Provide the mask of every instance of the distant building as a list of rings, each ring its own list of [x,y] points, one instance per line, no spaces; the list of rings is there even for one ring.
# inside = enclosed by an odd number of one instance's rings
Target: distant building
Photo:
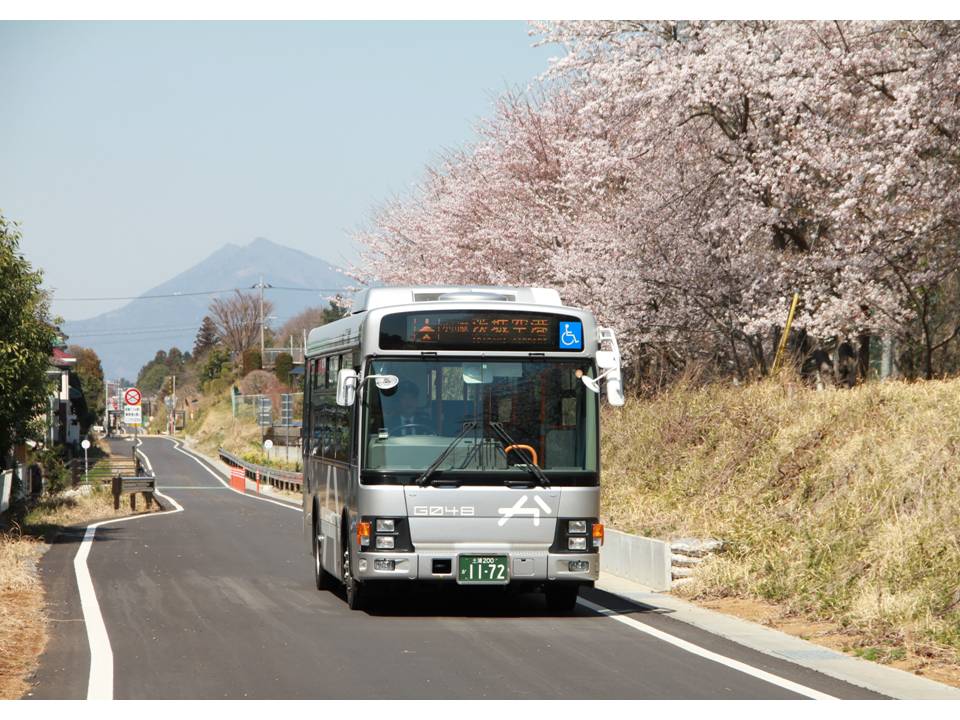
[[[71,384],[71,376],[78,360],[67,352],[63,347],[54,347],[47,375],[57,379],[57,390],[49,397],[48,435],[47,440],[49,444],[64,444],[75,450],[80,446],[80,428],[74,405],[83,398],[83,394],[76,381]]]

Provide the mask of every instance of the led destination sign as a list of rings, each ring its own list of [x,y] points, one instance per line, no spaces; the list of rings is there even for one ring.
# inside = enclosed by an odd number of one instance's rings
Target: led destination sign
[[[582,323],[576,318],[544,314],[486,311],[439,311],[431,312],[399,313],[385,316],[381,322],[379,345],[384,350],[472,350],[581,351],[583,347]]]

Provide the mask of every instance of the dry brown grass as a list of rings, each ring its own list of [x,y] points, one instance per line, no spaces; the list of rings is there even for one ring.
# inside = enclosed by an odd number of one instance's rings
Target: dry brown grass
[[[48,547],[44,540],[49,541],[66,526],[86,524],[94,521],[131,515],[126,497],[119,510],[113,510],[113,500],[108,486],[91,488],[86,494],[71,491],[43,499],[26,513],[21,524],[11,523],[11,528],[0,534],[0,699],[20,698],[28,688],[26,678],[34,671],[45,646],[47,637],[43,587],[37,572],[37,563]],[[142,499],[138,499],[138,514],[157,510],[156,504],[148,511]]]
[[[202,396],[200,403],[200,408],[197,417],[185,428],[199,451],[211,456],[216,456],[217,449],[221,447],[238,454],[249,451],[259,451],[261,447],[261,431],[254,421],[247,417],[233,418],[229,389],[212,397]]]
[[[752,597],[777,603],[787,614],[833,623],[860,636],[864,647],[901,648],[917,656],[960,660],[960,381],[870,383],[856,389],[813,392],[789,377],[741,387],[681,385],[653,400],[633,402],[621,411],[605,412],[603,508],[612,526],[657,537],[716,536],[728,542],[728,551],[706,563],[685,593],[699,598]]]
[[[47,640],[43,611],[43,589],[36,572],[36,564],[44,549],[43,543],[31,537],[21,537],[15,532],[0,534],[0,699],[13,699],[21,697],[27,690],[26,677],[33,670]]]

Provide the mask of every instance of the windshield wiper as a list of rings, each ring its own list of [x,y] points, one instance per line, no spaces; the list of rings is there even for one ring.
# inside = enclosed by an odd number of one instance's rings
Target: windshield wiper
[[[468,432],[476,427],[476,421],[467,421],[460,432],[447,447],[427,469],[417,478],[416,483],[421,486],[425,486],[428,482],[430,477],[439,467],[454,448]]]
[[[532,454],[526,449],[522,445],[518,445],[514,439],[508,434],[504,428],[502,423],[497,421],[491,421],[487,423],[501,439],[506,442],[508,446],[516,446],[516,450],[522,452],[527,456],[528,463],[520,465],[532,473],[542,487],[546,488],[550,486],[549,479],[539,466],[535,463]]]

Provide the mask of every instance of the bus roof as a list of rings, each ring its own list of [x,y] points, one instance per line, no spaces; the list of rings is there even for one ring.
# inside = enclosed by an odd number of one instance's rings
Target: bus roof
[[[411,286],[409,287],[384,287],[367,289],[357,297],[352,309],[354,314],[373,309],[424,302],[511,302],[535,305],[563,306],[558,290],[548,288],[530,287],[455,286]]]

